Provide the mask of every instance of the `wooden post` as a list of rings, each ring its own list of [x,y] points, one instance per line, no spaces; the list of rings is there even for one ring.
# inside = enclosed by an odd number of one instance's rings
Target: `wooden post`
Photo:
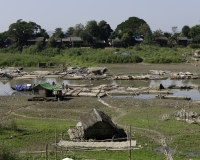
[[[129,140],[130,144],[129,151],[129,160],[131,160],[131,138],[132,140],[131,131],[131,126],[130,124],[129,135]]]
[[[61,145],[61,157],[63,160],[63,149]]]
[[[57,127],[55,130],[55,145],[56,149],[55,156],[55,160],[57,160]]]
[[[48,160],[48,144],[46,144],[45,149],[46,153],[45,151],[46,155],[46,160]]]
[[[61,133],[61,140],[63,140],[63,130]]]

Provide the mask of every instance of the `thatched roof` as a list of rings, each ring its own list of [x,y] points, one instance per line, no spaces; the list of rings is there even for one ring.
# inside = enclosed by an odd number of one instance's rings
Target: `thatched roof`
[[[95,109],[94,109],[89,112],[85,114],[80,117],[83,128],[85,130],[91,127],[98,122],[104,122],[110,125],[111,127],[116,128],[117,128],[115,124],[112,122],[111,118],[102,111],[99,111]]]

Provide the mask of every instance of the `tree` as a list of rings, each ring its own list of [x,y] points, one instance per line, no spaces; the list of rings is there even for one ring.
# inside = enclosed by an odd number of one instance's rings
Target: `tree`
[[[5,42],[7,38],[6,33],[7,32],[4,32],[0,33],[0,48],[5,47]]]
[[[98,23],[99,29],[99,38],[102,40],[106,40],[106,42],[111,34],[112,31],[113,33],[113,31],[110,26],[111,25],[107,24],[107,22],[103,20]]]
[[[14,24],[13,22],[9,27],[9,30],[7,31],[7,35],[14,38],[15,39],[16,39],[19,45],[23,45],[27,44],[27,40],[28,38],[38,36],[36,35],[42,31],[41,26],[35,23],[36,22],[33,22],[29,21],[31,22],[22,21],[22,19],[17,20]]]
[[[121,41],[125,48],[126,47],[133,45],[134,40],[133,37],[132,33],[130,32],[128,33],[124,33],[122,36]]]
[[[163,33],[164,37],[170,38],[171,37],[171,33],[165,32],[164,31],[164,35]]]
[[[194,38],[193,36],[192,43],[194,43],[199,44],[200,42],[200,34],[196,35]]]
[[[190,28],[189,36],[192,38],[197,37],[195,36],[200,35],[200,25],[196,25]]]
[[[178,27],[177,26],[173,26],[172,29],[173,34],[176,34],[178,31]]]
[[[152,37],[151,39],[152,32],[148,24],[146,23],[142,24],[144,25],[139,26],[139,27],[136,31],[140,37],[141,35],[143,39],[143,43],[148,44],[152,44],[153,42],[152,41]]]
[[[163,35],[163,31],[161,29],[159,29],[155,31],[154,30],[153,37],[157,38],[155,37],[162,37]]]
[[[186,25],[182,28],[182,31],[181,32],[183,36],[189,37],[190,27]]]
[[[44,37],[45,39],[49,38],[49,36],[45,29],[41,29],[39,33],[37,33],[37,36],[40,37]]]
[[[100,34],[99,26],[98,26],[96,21],[94,20],[90,20],[92,21],[88,21],[85,28],[92,37],[98,38]]]
[[[146,36],[148,36],[152,35],[152,32],[148,24],[146,23],[142,24],[141,27],[140,25],[136,31],[138,34],[139,35],[143,35],[145,37]]]
[[[78,24],[76,24],[74,28],[73,35],[74,36],[78,36],[79,38],[81,31],[83,31],[85,29],[84,25],[80,23]]]
[[[115,30],[116,33],[119,38],[121,38],[124,33],[132,32],[133,36],[139,36],[139,33],[137,33],[139,29],[139,27],[146,23],[144,20],[136,17],[130,17],[129,19],[124,22],[123,22],[117,26],[117,28]]]
[[[72,36],[74,33],[74,27],[69,27],[66,32],[65,35],[67,37]]]
[[[84,43],[86,43],[86,45],[92,45],[94,41],[93,38],[89,33],[90,32],[88,32],[85,30],[81,32],[80,35],[80,36]]]
[[[56,28],[55,31],[52,36],[54,38],[64,38],[64,31],[63,33],[62,28]]]

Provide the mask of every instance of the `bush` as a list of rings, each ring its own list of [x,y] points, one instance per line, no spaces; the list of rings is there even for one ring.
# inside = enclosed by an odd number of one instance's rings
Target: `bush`
[[[19,160],[20,159],[18,155],[12,151],[12,148],[10,146],[6,145],[3,143],[4,144],[0,144],[0,160]]]
[[[193,49],[200,48],[200,45],[198,44],[190,44],[190,47]]]
[[[15,120],[11,120],[10,124],[10,128],[14,131],[17,131],[18,130],[18,126]]]

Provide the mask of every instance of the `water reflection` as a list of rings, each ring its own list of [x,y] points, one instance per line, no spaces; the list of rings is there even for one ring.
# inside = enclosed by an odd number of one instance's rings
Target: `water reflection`
[[[200,80],[198,79],[184,80],[168,80],[170,79],[164,80],[99,80],[95,81],[85,80],[65,80],[58,78],[37,78],[35,79],[15,79],[8,81],[0,81],[0,96],[8,95],[12,95],[13,91],[14,92],[11,88],[11,86],[14,86],[18,84],[30,83],[31,84],[38,84],[43,82],[47,82],[51,83],[54,82],[59,85],[63,84],[62,83],[70,85],[70,84],[75,85],[99,85],[103,84],[116,85],[128,86],[141,87],[149,87],[153,84],[161,83],[164,87],[171,85],[185,85],[190,86],[195,85],[200,86]],[[200,100],[200,94],[198,90],[172,90],[175,96],[187,96],[192,98],[192,100]],[[134,98],[150,99],[151,98],[155,96],[151,95],[139,95],[138,97],[134,96]]]

